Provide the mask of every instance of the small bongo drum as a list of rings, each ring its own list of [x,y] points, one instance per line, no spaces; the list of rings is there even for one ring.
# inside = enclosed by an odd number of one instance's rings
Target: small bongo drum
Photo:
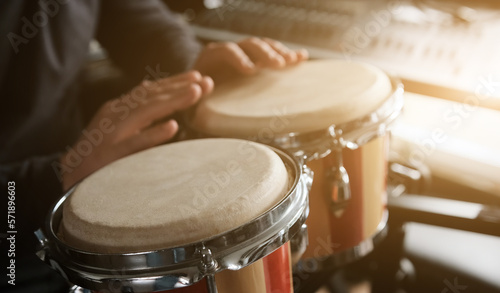
[[[325,263],[340,265],[361,257],[372,251],[374,244],[385,235],[387,218],[386,201],[387,159],[389,138],[387,127],[400,113],[403,103],[402,95],[403,91],[402,85],[377,68],[367,64],[340,60],[316,60],[302,63],[296,66],[277,71],[265,70],[254,76],[237,78],[216,88],[213,94],[200,102],[197,108],[186,118],[190,135],[243,138],[281,147],[306,160],[308,167],[315,173],[310,196],[310,214],[307,221],[309,241],[304,257],[311,260],[323,259]]]
[[[308,213],[308,195],[311,179],[308,174],[302,172],[300,162],[283,151],[253,142],[235,139],[202,139],[174,143],[150,149],[119,160],[95,172],[76,186],[57,202],[50,214],[45,229],[36,232],[42,246],[38,255],[76,286],[72,292],[160,292],[165,291],[178,293],[201,292],[243,292],[250,293],[293,292],[289,240],[302,228]]]

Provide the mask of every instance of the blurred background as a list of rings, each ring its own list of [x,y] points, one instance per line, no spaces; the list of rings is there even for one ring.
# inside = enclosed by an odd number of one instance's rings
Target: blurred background
[[[401,79],[405,88],[405,107],[402,116],[393,124],[389,171],[389,235],[368,257],[346,266],[313,272],[302,266],[295,271],[294,284],[297,292],[500,292],[500,1],[458,1],[430,0],[399,1],[281,0],[191,0],[164,2],[188,22],[202,42],[219,41],[236,41],[251,36],[267,37],[279,40],[293,48],[308,48],[312,59],[333,58],[368,62]],[[120,91],[120,72],[113,66],[97,43],[92,43],[86,74],[87,86],[84,95],[110,95]]]

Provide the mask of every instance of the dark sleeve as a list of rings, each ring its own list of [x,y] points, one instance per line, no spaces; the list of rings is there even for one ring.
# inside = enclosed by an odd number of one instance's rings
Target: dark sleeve
[[[191,68],[200,49],[200,45],[186,23],[176,14],[172,12],[159,0],[105,0],[102,4],[97,35],[98,39],[116,64],[137,80],[141,80],[147,75],[153,79],[167,74],[172,75]]]
[[[58,161],[60,154],[55,154],[50,156],[31,158],[21,162],[0,165],[0,183],[2,198],[2,209],[5,219],[1,221],[2,233],[12,230],[16,232],[16,248],[19,253],[19,258],[35,252],[36,242],[33,232],[42,226],[48,214],[50,208],[62,194],[62,185],[54,168],[53,164]],[[15,195],[14,202],[15,210],[13,226],[9,227],[7,211],[9,204],[9,186],[11,186],[10,191],[14,191]]]

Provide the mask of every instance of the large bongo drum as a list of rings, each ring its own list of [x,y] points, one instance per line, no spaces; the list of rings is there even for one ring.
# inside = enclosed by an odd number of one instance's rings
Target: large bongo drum
[[[321,264],[341,265],[362,257],[372,251],[376,242],[383,238],[386,233],[387,212],[386,207],[386,192],[387,162],[389,135],[387,128],[402,110],[402,85],[379,69],[368,64],[338,60],[315,60],[278,71],[265,70],[254,76],[237,78],[216,88],[213,94],[202,101],[186,120],[189,129],[199,136],[210,136],[243,138],[281,147],[306,160],[308,166],[315,174],[310,196],[310,214],[307,220],[309,243],[303,258],[311,260],[322,260]]]
[[[37,231],[42,247],[38,255],[76,286],[71,292],[173,292],[177,293],[204,292],[293,293],[289,240],[302,228],[308,213],[307,201],[311,178],[301,170],[301,163],[292,156],[275,148],[253,142],[236,139],[201,139],[174,143],[150,149],[119,160],[99,170],[78,184],[57,202],[50,214],[45,229]]]

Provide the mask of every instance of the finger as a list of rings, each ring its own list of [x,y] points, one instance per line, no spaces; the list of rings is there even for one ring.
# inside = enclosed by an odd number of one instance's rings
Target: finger
[[[134,100],[142,102],[146,102],[146,100],[152,97],[156,96],[160,94],[165,94],[185,87],[192,83],[201,81],[201,77],[199,80],[189,81],[191,80],[182,80],[172,81],[160,83],[156,81],[152,81],[146,80],[142,81],[139,85],[135,87],[128,93],[121,98],[124,99],[131,99],[127,96],[132,96],[136,98]]]
[[[178,123],[174,120],[170,120],[166,122],[156,125],[141,132],[118,144],[113,151],[118,157],[122,157],[147,149],[156,146],[169,140],[174,137],[178,130]]]
[[[290,49],[281,43],[281,42],[267,38],[263,38],[263,41],[269,44],[273,50],[274,50],[284,58],[287,64],[293,64],[299,61],[298,57],[296,52]]]
[[[164,95],[160,96],[156,99],[149,105],[147,105],[148,111],[151,111],[152,115],[161,115],[167,111],[170,112],[166,115],[169,115],[176,111],[184,109],[194,104],[204,95],[203,90],[200,85],[196,83],[193,83],[188,86],[173,93],[168,95]]]
[[[265,67],[280,68],[284,67],[286,64],[285,58],[277,52],[267,43],[260,39],[256,38],[249,38],[239,43],[240,47],[247,53],[254,62]]]
[[[200,82],[198,82],[202,90],[202,94],[204,95],[208,94],[212,92],[214,87],[214,82],[212,78],[208,76],[204,76]]]
[[[200,85],[196,84],[190,84],[190,85],[173,93],[166,95],[159,95],[147,101],[148,102],[133,110],[127,118],[120,122],[119,126],[121,130],[120,137],[122,139],[135,133],[149,126],[155,121],[170,115],[177,111],[185,109],[195,104],[201,97],[203,93]]]
[[[298,62],[304,61],[308,59],[309,59],[309,52],[305,49],[299,49],[301,50],[297,50],[296,53],[298,58]]]
[[[188,87],[193,83],[199,84],[202,90],[203,95],[210,93],[213,89],[213,85],[214,83],[212,79],[208,76],[200,76],[200,80],[188,81],[183,81],[175,82],[157,88],[150,91],[150,94],[170,94],[177,91],[182,90],[187,87]]]
[[[157,80],[156,82],[161,83],[159,84],[167,83],[183,81],[190,81],[194,82],[200,80],[202,76],[201,75],[198,71],[194,70],[191,70],[186,72],[169,77]]]
[[[160,95],[167,95],[173,92],[175,92],[183,89],[187,87],[193,83],[198,83],[202,81],[201,77],[200,80],[192,81],[180,81],[162,84],[162,85],[159,84],[154,87],[151,87],[149,91],[149,95],[150,97],[154,97]]]
[[[142,82],[140,86],[146,87],[149,91],[154,92],[166,91],[172,88],[177,88],[185,84],[202,81],[202,75],[198,71],[192,70],[187,72],[170,77],[154,81],[146,80]]]
[[[230,43],[214,43],[209,45],[208,49],[213,50],[213,54],[214,59],[220,58],[224,62],[228,64],[239,72],[246,74],[251,74],[255,73],[256,69],[255,65],[249,57],[237,44],[229,42]]]

